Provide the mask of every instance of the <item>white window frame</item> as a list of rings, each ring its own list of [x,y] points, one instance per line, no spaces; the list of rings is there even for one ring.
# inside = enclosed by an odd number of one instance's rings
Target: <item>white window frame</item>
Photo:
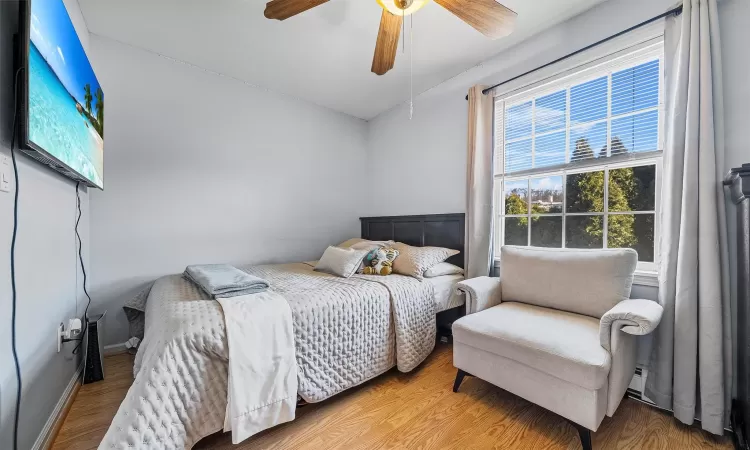
[[[495,247],[499,248],[504,242],[505,217],[531,217],[531,191],[528,192],[528,210],[526,215],[505,215],[504,182],[563,175],[563,212],[541,215],[548,217],[562,217],[562,247],[565,248],[565,217],[574,215],[589,216],[597,215],[603,217],[603,248],[607,248],[607,216],[619,214],[654,214],[654,262],[639,261],[636,274],[638,284],[658,286],[657,274],[660,260],[659,250],[662,172],[662,152],[665,140],[664,119],[665,114],[664,71],[664,47],[663,34],[659,34],[657,28],[652,28],[650,38],[641,37],[641,41],[610,49],[608,54],[563,70],[559,70],[546,78],[513,87],[503,92],[495,91],[494,112],[501,110],[501,114],[494,114],[493,140],[495,147]],[[611,114],[611,96],[608,100],[607,118],[590,122],[585,125],[601,122],[607,123],[607,153],[611,153],[611,120],[654,110],[658,111],[657,151],[611,156],[603,160],[595,159],[570,163],[570,130],[577,126],[570,123],[570,87],[604,76],[608,77],[608,95],[611,95],[612,73],[650,61],[659,59],[659,98],[657,106],[615,116]],[[566,132],[566,164],[518,171],[505,175],[504,149],[507,143],[529,139],[529,135],[505,141],[504,115],[505,109],[558,91],[566,88],[566,128],[539,134]],[[655,211],[608,212],[608,199],[609,169],[634,167],[655,164]],[[605,171],[604,211],[597,213],[565,213],[566,193],[565,174]],[[532,100],[532,163],[534,158],[536,134],[534,110],[537,102]],[[528,229],[530,242],[531,225]]]

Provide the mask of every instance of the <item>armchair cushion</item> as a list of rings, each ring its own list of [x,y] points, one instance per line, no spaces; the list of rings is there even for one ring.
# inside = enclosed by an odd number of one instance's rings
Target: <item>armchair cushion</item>
[[[600,323],[599,333],[601,346],[611,353],[612,349],[612,336],[613,330],[620,330],[632,335],[643,335],[648,334],[654,330],[659,324],[663,310],[662,306],[655,302],[650,300],[636,299],[628,299],[620,302],[602,316]]]
[[[529,247],[503,246],[501,250],[501,264],[500,275],[502,282],[502,296],[505,301],[512,301],[557,309],[598,318],[622,300],[629,298],[633,279],[633,275],[637,262],[637,253],[631,249],[612,249],[594,250],[572,249],[556,249]]]
[[[476,314],[467,315],[453,323],[453,341],[512,360],[589,390],[599,390],[607,382],[611,361],[610,353],[599,345],[599,320],[591,317],[515,302],[505,302]]]
[[[457,283],[455,289],[457,294],[461,294],[465,295],[466,314],[473,314],[492,307],[501,303],[501,290],[499,278],[493,277],[484,276],[462,281]]]

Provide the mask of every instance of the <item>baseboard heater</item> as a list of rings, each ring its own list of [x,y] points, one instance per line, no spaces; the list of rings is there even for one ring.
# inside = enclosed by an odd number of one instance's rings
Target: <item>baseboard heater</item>
[[[645,395],[645,386],[648,370],[638,367],[636,372],[626,392],[627,397],[666,412],[672,415],[672,411],[659,406]],[[724,430],[732,437],[736,450],[750,450],[746,439],[743,433],[744,426],[743,417],[739,412],[739,408],[736,400],[734,400],[732,405],[730,427]],[[698,418],[695,419],[700,422]]]
[[[654,402],[647,398],[644,393],[645,389],[645,384],[648,371],[642,368],[637,367],[633,378],[626,392],[629,397],[656,406]]]

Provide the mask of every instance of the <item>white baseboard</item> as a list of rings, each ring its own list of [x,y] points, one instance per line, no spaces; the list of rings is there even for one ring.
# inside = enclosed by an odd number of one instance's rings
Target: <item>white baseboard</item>
[[[104,349],[104,356],[109,356],[128,352],[125,341],[121,343],[104,346],[103,351]]]
[[[76,370],[50,416],[41,431],[32,448],[34,450],[45,450],[51,447],[56,436],[56,432],[64,419],[62,416],[64,410],[73,400],[73,395],[80,383],[84,364],[83,362]]]

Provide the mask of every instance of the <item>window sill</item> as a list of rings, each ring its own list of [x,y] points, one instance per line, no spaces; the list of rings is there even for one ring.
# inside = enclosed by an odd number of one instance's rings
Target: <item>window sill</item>
[[[658,272],[654,271],[636,270],[634,276],[634,284],[640,286],[659,287]]]
[[[658,272],[654,271],[640,270],[636,270],[634,276],[634,280],[633,284],[638,286],[659,287]],[[500,259],[494,259],[494,267],[499,270],[500,263]]]

